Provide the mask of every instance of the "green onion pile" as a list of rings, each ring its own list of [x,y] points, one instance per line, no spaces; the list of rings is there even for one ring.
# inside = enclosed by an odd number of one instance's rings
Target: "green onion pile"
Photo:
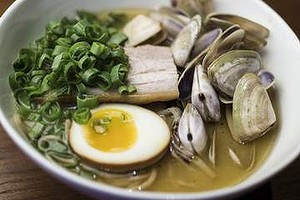
[[[125,54],[122,46],[127,39],[125,35],[112,25],[120,26],[121,16],[114,14],[109,14],[105,21],[101,20],[95,15],[81,11],[76,19],[72,19],[64,18],[59,21],[52,21],[47,25],[45,35],[28,48],[20,50],[19,55],[13,66],[15,72],[9,77],[9,83],[18,101],[22,116],[29,117],[25,110],[32,111],[32,105],[27,104],[33,101],[43,104],[46,102],[57,102],[66,99],[70,103],[74,103],[77,97],[78,108],[86,107],[91,108],[97,106],[96,99],[92,97],[93,101],[88,97],[85,103],[85,98],[87,94],[87,88],[98,88],[103,91],[112,90],[118,91],[122,95],[136,92],[136,88],[131,85],[127,85],[126,80],[129,69],[128,56]],[[87,120],[76,120],[81,124]]]
[[[62,165],[81,173],[81,170],[78,170],[79,160],[69,147],[67,138],[66,127],[66,121],[72,119],[78,123],[82,124],[86,124],[91,116],[90,110],[99,105],[99,100],[97,96],[87,94],[87,88],[99,88],[99,90],[106,91],[110,90],[118,92],[120,95],[129,94],[136,92],[136,88],[126,82],[129,66],[128,57],[124,52],[122,45],[126,42],[127,38],[119,29],[124,21],[124,15],[115,14],[109,13],[105,19],[99,19],[96,15],[83,11],[79,11],[76,19],[72,19],[64,18],[59,21],[52,21],[47,26],[44,36],[37,40],[27,48],[21,49],[18,57],[13,66],[14,72],[10,75],[9,80],[10,86],[15,96],[18,113],[25,123],[30,141],[43,153],[51,160],[58,162]]]

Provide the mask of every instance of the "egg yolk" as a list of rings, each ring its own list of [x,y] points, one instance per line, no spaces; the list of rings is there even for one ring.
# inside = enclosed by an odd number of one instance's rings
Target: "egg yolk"
[[[131,115],[125,111],[114,109],[104,109],[106,110],[101,110],[92,114],[92,116],[87,125],[85,125],[85,138],[90,146],[99,150],[106,152],[121,152],[130,149],[135,143],[137,139],[137,129],[133,119]]]

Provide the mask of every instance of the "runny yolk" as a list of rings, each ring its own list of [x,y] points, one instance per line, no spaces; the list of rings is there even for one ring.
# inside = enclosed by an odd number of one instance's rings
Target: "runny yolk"
[[[108,152],[121,152],[130,149],[135,143],[137,139],[137,129],[133,119],[131,115],[125,111],[114,109],[105,109],[94,113],[93,114],[87,125],[85,125],[85,138],[90,146],[101,151]]]

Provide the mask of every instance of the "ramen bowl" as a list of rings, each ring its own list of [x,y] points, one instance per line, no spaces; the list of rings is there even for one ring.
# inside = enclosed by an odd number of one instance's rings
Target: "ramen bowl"
[[[48,161],[33,147],[19,129],[13,118],[16,112],[13,102],[13,98],[7,78],[12,71],[12,64],[16,58],[19,50],[43,34],[44,28],[49,21],[67,16],[74,17],[76,10],[85,10],[93,12],[98,12],[104,9],[123,8],[155,8],[159,5],[168,5],[169,1],[161,0],[144,1],[134,0],[89,0],[85,1],[77,0],[70,1],[56,0],[17,0],[5,13],[0,20],[0,90],[0,117],[2,125],[15,144],[19,148],[38,165],[47,172],[68,185],[96,199],[191,199],[217,199],[232,198],[258,186],[289,165],[300,154],[300,128],[298,120],[300,116],[300,93],[298,92],[300,68],[300,45],[299,41],[293,32],[280,16],[261,0],[240,1],[230,0],[215,0],[216,11],[226,13],[237,14],[253,20],[267,27],[271,33],[266,47],[263,51],[263,61],[266,69],[271,71],[276,76],[276,91],[278,119],[279,123],[277,136],[271,152],[262,165],[250,177],[238,184],[220,189],[202,192],[184,193],[151,192],[145,191],[141,192],[118,188],[83,178],[66,170],[59,166]]]

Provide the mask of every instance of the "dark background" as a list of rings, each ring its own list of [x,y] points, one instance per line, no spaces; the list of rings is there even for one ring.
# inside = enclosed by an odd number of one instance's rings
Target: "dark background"
[[[76,200],[88,200],[89,198],[82,195],[59,182],[54,179],[35,165],[24,155],[20,152],[8,137],[2,127],[0,125],[0,200],[65,200],[69,199]],[[240,200],[252,200],[256,199],[269,200],[300,200],[300,157],[295,162],[268,182],[262,186],[238,199]],[[264,0],[283,17],[300,38],[300,0]],[[14,0],[0,0],[0,16],[13,1]]]

